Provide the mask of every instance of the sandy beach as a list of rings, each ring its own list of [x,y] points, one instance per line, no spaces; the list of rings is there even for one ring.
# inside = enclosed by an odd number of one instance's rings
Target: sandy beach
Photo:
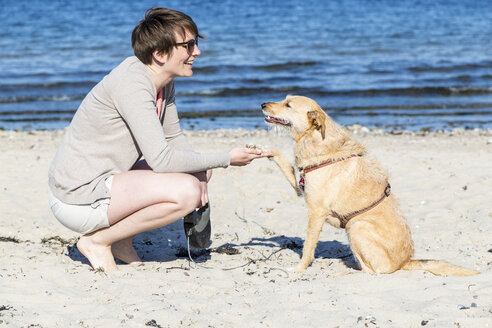
[[[437,277],[422,271],[399,271],[389,275],[372,275],[356,271],[345,231],[325,225],[318,244],[315,261],[303,274],[289,271],[299,260],[307,225],[305,200],[298,198],[275,164],[266,159],[257,160],[248,166],[215,170],[209,189],[212,218],[212,244],[208,250],[191,250],[195,263],[189,261],[181,220],[169,226],[137,235],[134,246],[145,262],[138,265],[118,265],[119,271],[109,273],[94,271],[74,246],[79,236],[57,223],[48,206],[47,170],[65,131],[0,132],[0,155],[2,166],[0,203],[0,327],[423,327],[492,327],[492,130],[457,130],[442,132],[405,132],[391,133],[354,126],[350,131],[390,173],[392,190],[407,217],[415,243],[415,258],[444,260],[481,271],[480,275],[469,277]],[[252,143],[278,149],[292,158],[292,145],[288,138],[263,130],[215,130],[211,131],[185,131],[196,151],[227,151],[234,147]]]

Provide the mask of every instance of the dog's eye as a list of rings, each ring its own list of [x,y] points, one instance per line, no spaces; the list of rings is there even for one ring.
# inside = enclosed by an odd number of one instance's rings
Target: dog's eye
[[[285,104],[286,107],[291,108],[290,103],[288,102],[286,103]]]

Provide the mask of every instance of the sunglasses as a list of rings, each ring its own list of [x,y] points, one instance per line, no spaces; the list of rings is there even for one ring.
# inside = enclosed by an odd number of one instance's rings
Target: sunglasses
[[[186,48],[189,55],[190,55],[193,53],[195,46],[198,46],[198,37],[194,38],[196,39],[192,39],[186,42],[178,43],[174,44],[177,46],[182,46]]]

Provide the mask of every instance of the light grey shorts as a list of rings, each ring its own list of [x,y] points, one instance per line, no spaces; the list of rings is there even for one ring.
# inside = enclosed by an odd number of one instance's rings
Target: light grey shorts
[[[85,205],[80,205],[66,204],[58,199],[50,192],[49,198],[51,210],[58,221],[66,227],[74,231],[82,234],[86,234],[109,226],[108,215],[107,215],[110,199],[108,198],[98,200],[91,204]],[[109,190],[111,190],[113,176],[106,178],[105,183]]]

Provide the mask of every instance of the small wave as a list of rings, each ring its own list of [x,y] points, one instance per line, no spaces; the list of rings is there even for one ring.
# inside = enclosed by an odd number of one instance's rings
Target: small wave
[[[27,122],[31,123],[42,122],[56,122],[63,121],[70,122],[72,118],[73,117],[55,117],[45,118],[41,117],[39,118],[10,118],[6,119],[0,118],[0,122],[12,123],[17,122]]]
[[[20,103],[39,102],[66,102],[84,99],[85,95],[81,96],[77,95],[73,96],[61,95],[57,95],[55,96],[15,96],[0,98],[0,104]]]
[[[6,72],[0,71],[0,78],[7,78],[11,79],[20,78],[42,78],[55,77],[53,78],[62,77],[67,77],[78,76],[76,77],[85,76],[93,76],[99,78],[103,76],[109,72],[109,71],[96,70],[92,71],[89,70],[87,71],[59,72],[43,72],[43,71],[32,73]]]
[[[2,54],[1,56],[0,54],[0,59],[18,59],[23,57],[22,55],[18,54]]]
[[[382,96],[415,96],[428,95],[451,96],[464,96],[471,95],[492,94],[492,86],[479,87],[471,86],[447,86],[425,87],[392,88],[390,89],[371,89],[349,90],[322,90],[315,88],[308,88],[289,85],[291,86],[273,87],[254,87],[226,88],[210,89],[188,92],[178,92],[177,96],[194,97],[194,96],[215,97],[248,96],[246,95],[284,93],[327,96],[367,96],[371,97]]]
[[[302,62],[298,62],[288,61],[290,62],[283,63],[264,65],[257,66],[253,66],[253,68],[258,70],[273,71],[279,71],[287,69],[292,69],[293,67],[314,66],[318,64],[318,62],[310,61]]]
[[[402,88],[380,89],[367,89],[357,90],[335,91],[314,91],[313,94],[326,95],[345,95],[368,96],[399,95],[412,96],[430,95],[451,96],[460,96],[473,95],[488,94],[492,94],[492,87],[487,86],[485,87],[463,86],[438,86],[434,87],[416,87]]]
[[[258,70],[271,72],[274,71],[281,71],[290,70],[296,67],[314,66],[319,64],[319,62],[311,61],[302,62],[292,61],[288,61],[290,62],[272,64],[262,65],[223,65],[217,66],[213,65],[207,66],[198,66],[193,68],[195,72],[208,73],[215,73],[222,69],[234,71],[249,70]]]
[[[389,70],[379,69],[371,69],[365,72],[364,73],[364,74],[369,75],[383,75],[394,74],[394,72]]]
[[[365,106],[332,107],[323,106],[324,110],[329,111],[356,111],[379,110],[390,110],[394,111],[405,110],[410,110],[418,112],[424,110],[430,110],[435,109],[452,111],[452,109],[477,109],[475,110],[484,109],[488,109],[492,108],[492,103],[447,103],[445,104],[433,104],[411,105],[403,105],[397,104],[393,105]]]
[[[334,51],[333,54],[339,56],[361,56],[366,55],[368,51],[364,50],[354,50],[350,51]]]
[[[492,62],[483,62],[485,63],[471,64],[450,65],[446,66],[429,66],[427,65],[410,67],[407,69],[411,72],[421,73],[430,72],[438,72],[436,73],[448,72],[468,70],[491,69],[492,67]]]
[[[241,96],[250,95],[264,93],[282,93],[295,92],[300,93],[307,90],[294,86],[287,86],[283,87],[245,87],[233,89],[234,88],[229,88],[209,89],[197,91],[187,92],[179,92],[175,95],[180,96],[193,96],[214,97],[218,97]]]
[[[193,67],[193,71],[196,73],[215,73],[219,71],[219,66],[195,66],[197,67]]]
[[[53,115],[73,115],[75,112],[75,110],[70,110],[67,109],[63,110],[34,110],[12,111],[0,111],[0,117],[3,116],[32,116]]]
[[[40,89],[47,90],[52,89],[67,88],[75,88],[82,87],[88,89],[92,88],[98,82],[90,81],[81,81],[79,82],[62,82],[40,83],[30,83],[8,84],[0,84],[0,91],[17,91],[23,89],[23,90],[34,89]]]

